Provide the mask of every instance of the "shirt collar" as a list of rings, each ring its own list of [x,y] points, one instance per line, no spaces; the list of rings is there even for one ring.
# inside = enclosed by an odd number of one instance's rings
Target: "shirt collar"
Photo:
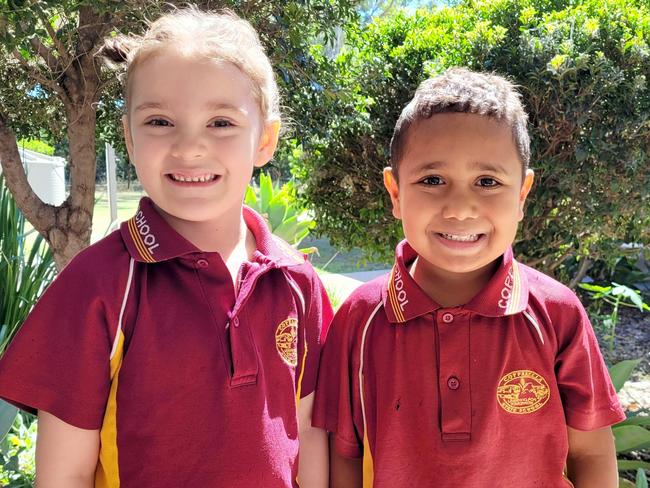
[[[513,250],[509,247],[505,252],[495,273],[483,290],[469,302],[459,308],[485,316],[496,317],[516,314],[525,310],[528,302],[528,284],[525,276],[521,270],[521,266],[513,257]],[[382,292],[384,307],[390,322],[397,323],[404,323],[414,318],[434,311],[442,307],[430,298],[413,279],[409,272],[409,267],[418,255],[404,239],[397,247],[395,263]]]
[[[199,249],[173,229],[159,214],[150,198],[144,196],[140,201],[138,210],[132,218],[121,224],[120,231],[126,246],[133,259],[140,262],[153,263],[173,259],[191,253],[201,253]],[[263,217],[244,205],[243,210],[244,221],[256,239],[257,249],[254,255],[254,259],[263,261],[272,262],[278,267],[295,265],[304,263],[306,259],[305,255],[271,233]]]

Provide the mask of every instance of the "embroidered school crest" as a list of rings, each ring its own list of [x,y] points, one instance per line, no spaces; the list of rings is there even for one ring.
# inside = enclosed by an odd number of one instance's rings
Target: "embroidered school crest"
[[[296,318],[288,318],[280,323],[277,328],[275,334],[276,348],[280,356],[287,365],[294,367],[297,365],[297,348],[298,322]]]
[[[497,400],[499,404],[505,411],[515,414],[528,414],[540,409],[546,404],[550,396],[550,390],[545,378],[531,370],[517,370],[509,373],[502,377],[497,389]]]

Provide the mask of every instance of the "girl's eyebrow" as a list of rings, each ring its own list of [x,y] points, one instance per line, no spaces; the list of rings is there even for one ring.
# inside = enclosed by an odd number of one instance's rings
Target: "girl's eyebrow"
[[[246,114],[248,112],[242,108],[232,104],[224,102],[218,101],[209,101],[204,105],[205,109],[210,111],[223,110],[230,110],[240,112]],[[144,102],[135,107],[135,112],[141,111],[149,109],[167,109],[168,107],[166,104],[158,102]]]

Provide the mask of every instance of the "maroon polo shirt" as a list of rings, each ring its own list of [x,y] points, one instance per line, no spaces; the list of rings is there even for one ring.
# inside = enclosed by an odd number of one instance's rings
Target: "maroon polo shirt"
[[[323,353],[312,423],[333,433],[336,450],[345,457],[364,457],[364,486],[380,488],[409,487],[571,487],[563,474],[568,448],[566,425],[586,431],[614,424],[624,418],[585,311],[574,294],[559,282],[515,261],[509,248],[489,284],[466,305],[446,309],[433,302],[409,275],[408,268],[417,255],[405,241],[397,247],[396,262],[390,274],[358,288],[337,312]]]
[[[326,294],[311,265],[298,253],[270,233],[261,217],[245,207],[245,222],[254,235],[258,246],[251,261],[241,265],[239,291],[235,290],[229,271],[218,253],[200,251],[171,228],[157,212],[149,199],[143,198],[137,215],[108,237],[81,252],[58,276],[41,298],[0,362],[0,397],[31,411],[44,410],[68,423],[86,429],[101,429],[101,448],[95,486],[131,488],[227,487],[296,487],[298,447],[297,402],[314,390],[321,345],[332,313]]]

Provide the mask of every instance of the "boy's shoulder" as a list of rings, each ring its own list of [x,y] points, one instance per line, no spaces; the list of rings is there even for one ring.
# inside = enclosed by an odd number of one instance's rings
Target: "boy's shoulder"
[[[564,284],[540,271],[519,262],[519,266],[526,278],[528,290],[529,300],[544,307],[549,313],[555,311],[559,313],[569,310],[582,311],[583,307],[575,292],[570,288]]]
[[[373,311],[383,303],[383,291],[387,284],[390,273],[388,272],[384,274],[358,286],[348,297],[342,304],[338,314],[344,314],[358,316],[367,315]]]

